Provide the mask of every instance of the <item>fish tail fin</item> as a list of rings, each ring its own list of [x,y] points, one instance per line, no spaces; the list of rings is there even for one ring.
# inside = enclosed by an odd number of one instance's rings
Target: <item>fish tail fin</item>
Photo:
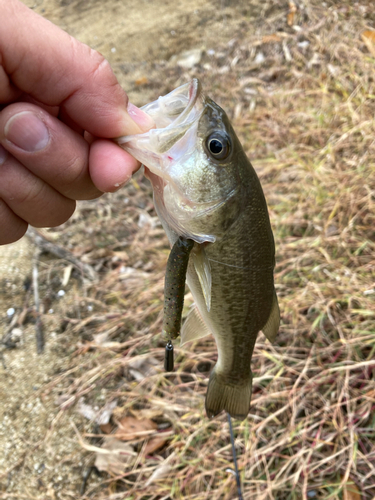
[[[225,382],[225,378],[216,373],[214,368],[211,374],[207,390],[205,405],[207,416],[211,419],[223,410],[229,413],[231,417],[243,420],[248,415],[252,390],[252,375],[250,371],[249,378],[242,385],[231,385]]]

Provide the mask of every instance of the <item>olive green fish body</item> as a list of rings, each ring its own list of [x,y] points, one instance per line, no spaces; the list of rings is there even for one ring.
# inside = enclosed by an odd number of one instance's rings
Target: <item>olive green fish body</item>
[[[155,207],[172,246],[180,236],[196,242],[190,254],[187,272],[187,281],[197,307],[190,312],[181,330],[182,343],[202,337],[210,332],[214,335],[218,350],[218,360],[211,374],[206,397],[206,412],[211,418],[224,409],[232,416],[243,418],[248,414],[252,388],[251,359],[258,332],[262,330],[268,339],[274,341],[279,325],[279,311],[274,287],[273,272],[275,261],[275,248],[265,198],[257,175],[247,158],[226,114],[217,104],[202,94],[198,81],[194,80],[189,84],[181,87],[142,108],[155,119],[156,129],[145,134],[117,139],[118,143],[145,165],[147,174],[153,186]]]
[[[212,243],[204,244],[206,254],[211,267],[212,282],[210,311],[207,311],[201,285],[193,262],[190,258],[187,274],[187,282],[192,293],[201,316],[216,340],[218,352],[218,361],[211,375],[206,398],[206,409],[208,417],[212,417],[224,410],[228,411],[233,417],[244,418],[249,410],[251,394],[251,381],[252,377],[250,363],[258,332],[264,327],[270,315],[274,298],[274,282],[273,278],[274,258],[274,243],[266,204],[260,184],[255,172],[247,159],[243,158],[249,170],[247,180],[247,185],[243,186],[243,195],[246,202],[240,215],[221,239]],[[176,234],[166,228],[170,241],[174,241]]]

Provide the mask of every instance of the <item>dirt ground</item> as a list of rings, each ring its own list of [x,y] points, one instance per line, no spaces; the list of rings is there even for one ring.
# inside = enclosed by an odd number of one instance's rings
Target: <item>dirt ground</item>
[[[108,59],[124,89],[128,92],[131,101],[138,105],[143,105],[164,92],[164,83],[161,79],[160,68],[164,71],[170,59],[191,48],[206,51],[229,41],[233,35],[233,27],[243,22],[239,14],[242,10],[249,15],[257,15],[262,6],[257,2],[236,2],[235,14],[226,2],[214,1],[202,3],[196,0],[143,0],[136,2],[125,0],[39,0],[24,2],[31,8],[81,41],[99,51]],[[34,325],[30,324],[13,335],[18,343],[16,349],[3,351],[3,368],[1,366],[0,451],[0,498],[55,499],[77,498],[85,468],[84,453],[77,440],[73,425],[68,417],[59,413],[55,395],[45,394],[46,388],[60,371],[64,372],[70,364],[69,352],[75,343],[75,338],[61,340],[61,336],[54,330],[60,322],[52,320],[45,325],[47,341],[44,353],[37,356]],[[9,331],[13,317],[7,317],[7,311],[13,307],[18,313],[33,305],[33,296],[24,286],[25,280],[31,277],[33,257],[36,247],[25,236],[20,242],[0,248],[1,291],[0,303],[4,331]],[[77,295],[83,293],[78,282],[76,289],[72,290],[55,305],[51,299],[53,314],[63,314]],[[41,274],[51,272],[52,266],[45,262]],[[83,419],[74,414],[75,425],[79,425]],[[62,275],[64,265],[56,273]]]
[[[375,499],[374,407],[375,291],[374,178],[366,168],[375,158],[373,135],[374,61],[359,33],[375,27],[372,2],[306,2],[198,0],[26,0],[28,6],[107,57],[133,104],[143,105],[197,75],[206,91],[225,108],[260,176],[268,202],[278,250],[276,280],[282,315],[282,326],[278,344],[273,348],[261,336],[253,357],[255,377],[253,403],[249,420],[237,427],[245,499],[312,500],[324,498],[359,500]],[[162,363],[163,349],[156,332],[160,331],[164,271],[169,246],[153,210],[150,188],[140,172],[121,192],[80,204],[70,222],[46,232],[48,239],[94,269],[95,279],[90,278],[69,261],[39,250],[28,237],[0,249],[0,334],[3,338],[0,363],[0,499],[60,500],[81,498],[110,499],[234,499],[236,495],[233,477],[228,469],[231,456],[225,417],[208,423],[203,408],[205,386],[216,351],[213,343],[199,344],[194,353],[180,351],[178,374],[168,380],[156,366]],[[91,475],[85,494],[80,495],[83,479],[107,430],[99,427],[93,414],[114,400],[121,412],[151,418],[174,436],[159,454],[144,457],[141,452],[127,470],[120,487],[113,479],[116,474]],[[31,282],[35,262],[39,272],[39,291],[46,346],[43,354],[36,354],[34,298]],[[162,463],[169,474],[150,485],[144,495],[142,487]],[[196,63],[186,63],[186,57],[196,57]]]

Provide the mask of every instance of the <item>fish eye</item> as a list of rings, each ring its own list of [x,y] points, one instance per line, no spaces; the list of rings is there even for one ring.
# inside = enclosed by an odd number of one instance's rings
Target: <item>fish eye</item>
[[[206,146],[211,156],[216,159],[226,159],[230,152],[230,143],[229,139],[226,135],[216,132],[208,137],[206,141]]]

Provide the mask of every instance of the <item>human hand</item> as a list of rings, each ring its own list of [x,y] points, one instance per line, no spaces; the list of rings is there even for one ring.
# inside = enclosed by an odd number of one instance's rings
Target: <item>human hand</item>
[[[120,86],[107,61],[97,52],[82,44],[54,25],[36,14],[17,0],[0,0],[0,11],[3,22],[0,32],[0,244],[10,243],[22,237],[29,224],[37,227],[56,226],[66,221],[74,212],[75,200],[96,198],[104,192],[115,191],[129,179],[139,166],[137,161],[108,139],[149,130],[153,125],[152,120],[143,112],[129,103],[127,96]]]

